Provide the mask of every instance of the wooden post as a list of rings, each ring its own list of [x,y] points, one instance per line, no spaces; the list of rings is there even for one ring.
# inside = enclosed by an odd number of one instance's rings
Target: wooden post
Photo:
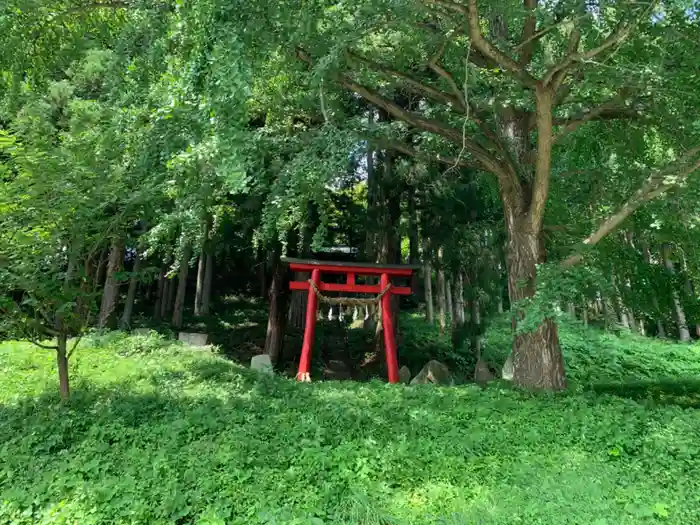
[[[313,287],[309,286],[308,293],[305,328],[301,356],[297,375],[296,377],[298,381],[308,382],[311,380],[310,375],[311,355],[315,334],[316,316],[318,299],[315,291]],[[311,275],[311,280],[317,287],[320,286],[320,269],[313,269]]]
[[[391,311],[391,289],[381,298],[382,318],[387,366],[389,383],[399,383],[399,378],[396,343],[395,341],[394,326]],[[385,290],[390,283],[389,275],[382,272],[380,280],[380,289]]]

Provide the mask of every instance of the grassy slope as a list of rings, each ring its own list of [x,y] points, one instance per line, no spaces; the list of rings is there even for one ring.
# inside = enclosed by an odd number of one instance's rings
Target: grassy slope
[[[74,399],[70,409],[57,404],[52,355],[17,344],[0,345],[0,523],[310,523],[356,524],[403,523],[602,525],[700,522],[700,413],[691,407],[698,397],[691,380],[700,377],[700,349],[627,337],[622,339],[568,327],[562,335],[576,394],[532,397],[495,386],[484,391],[472,386],[449,388],[391,386],[380,383],[297,383],[273,378],[260,378],[216,356],[174,348],[161,349],[148,338],[134,338],[98,348],[80,348],[73,364]],[[507,341],[496,326],[488,336],[488,353],[503,353]],[[669,391],[668,382],[639,386],[639,382],[674,375],[687,391]],[[631,400],[648,395],[657,400]],[[589,387],[614,393],[593,393]]]

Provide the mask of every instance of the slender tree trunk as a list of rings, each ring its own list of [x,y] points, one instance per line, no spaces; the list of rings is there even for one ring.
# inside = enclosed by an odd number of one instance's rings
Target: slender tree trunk
[[[198,260],[198,265],[194,306],[194,315],[199,318],[202,314],[202,303],[204,288],[205,277],[206,261],[206,254],[203,250]]]
[[[141,263],[140,255],[138,249],[135,252],[134,262],[132,270],[132,276],[130,280],[125,304],[122,317],[120,321],[120,327],[123,329],[127,329],[130,327],[139,279],[138,275],[140,271]]]
[[[617,283],[616,275],[613,272],[611,275],[612,284],[615,291],[615,303],[617,307],[618,317],[620,323],[624,328],[629,329],[633,329],[630,323],[627,310],[622,299],[621,293]]]
[[[447,313],[450,317],[450,321],[453,326],[456,321],[456,317],[454,314],[452,292],[452,284],[450,279],[446,279],[445,284],[445,288],[446,310]]]
[[[166,300],[167,291],[165,286],[166,282],[165,276],[167,271],[167,267],[165,265],[161,265],[161,267],[158,278],[157,287],[156,298],[154,308],[153,317],[154,321],[159,322],[162,318],[162,307]]]
[[[656,314],[655,317],[656,317],[657,337],[662,339],[666,339],[666,335],[665,328],[663,322],[662,314],[656,293],[652,290],[651,292],[652,296],[652,305]],[[652,265],[651,258],[651,253],[648,244],[644,244],[643,247],[644,260],[648,265]]]
[[[481,359],[481,335],[480,330],[481,320],[480,305],[478,299],[473,299],[471,302],[471,311],[472,321],[474,325],[474,334],[471,341],[473,353],[478,363]]]
[[[204,279],[204,286],[202,294],[201,311],[202,315],[210,315],[213,278],[214,270],[214,257],[213,250],[210,246],[206,255],[206,263]]]
[[[566,388],[566,380],[563,356],[559,343],[557,327],[552,318],[546,318],[534,331],[515,335],[513,345],[514,384],[526,387],[547,390],[560,390]],[[537,263],[544,262],[544,249],[540,232],[533,232],[528,223],[528,217],[518,217],[506,204],[506,221],[508,237],[508,282],[511,305],[534,294]]]
[[[581,315],[584,326],[584,327],[588,327],[588,303],[584,301],[581,311],[582,311],[582,315]]]
[[[70,397],[69,372],[67,349],[67,335],[64,333],[60,333],[57,339],[57,361],[59,381],[59,391],[61,399],[65,402],[69,401]]]
[[[203,239],[198,259],[198,267],[194,306],[194,314],[197,318],[203,315],[202,309],[202,305],[205,283],[205,276],[207,260],[207,249],[209,242],[209,235],[211,219],[208,217],[205,221],[203,233]]]
[[[424,294],[426,310],[426,321],[431,324],[434,322],[434,306],[432,280],[432,266],[430,261],[429,244],[427,240],[424,240],[423,251],[423,266]]]
[[[420,243],[419,236],[418,213],[416,207],[417,192],[415,188],[411,188],[408,195],[409,235],[409,265],[420,265]],[[414,271],[411,278],[411,286],[414,294],[419,295],[419,277],[418,272]]]
[[[685,342],[690,341],[690,335],[687,324],[686,316],[677,291],[673,290],[672,297],[675,309],[680,341]],[[670,247],[667,243],[662,246],[662,256],[665,266],[671,275],[675,274],[674,265],[670,257]]]
[[[438,297],[438,307],[440,331],[444,333],[446,326],[446,288],[445,275],[442,262],[443,254],[443,249],[441,246],[438,250],[438,263],[439,265],[437,275]]]
[[[258,273],[259,290],[259,294],[262,299],[267,299],[267,254],[264,252],[260,252],[260,260],[257,267]]]
[[[465,312],[464,289],[464,281],[462,273],[459,273],[456,280],[454,292],[454,299],[456,323],[458,327],[464,326],[465,322]]]
[[[121,271],[124,252],[124,246],[121,238],[115,238],[110,251],[106,278],[104,288],[98,323],[99,328],[113,328],[116,324],[116,311],[119,295],[119,288],[120,284],[117,280],[116,274]]]
[[[273,365],[277,365],[282,354],[289,296],[285,265],[280,260],[280,248],[276,248],[274,255],[272,279],[269,294],[269,309],[267,329],[265,344],[265,353],[268,354]]]
[[[104,286],[104,277],[105,271],[107,267],[108,256],[109,250],[105,249],[101,251],[99,260],[96,266],[95,276],[94,281],[94,290],[97,291],[100,287]]]
[[[175,298],[175,303],[173,309],[172,323],[174,327],[179,329],[183,326],[184,309],[189,269],[189,262],[192,252],[191,248],[188,244],[184,250],[180,263],[178,278],[178,283],[177,292]]]

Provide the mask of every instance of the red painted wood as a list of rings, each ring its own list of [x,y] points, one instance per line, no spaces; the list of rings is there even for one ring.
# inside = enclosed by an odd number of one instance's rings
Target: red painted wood
[[[297,380],[302,381],[310,381],[310,372],[311,356],[315,333],[317,305],[318,300],[315,292],[307,282],[308,293],[305,329],[301,356],[297,376]],[[320,285],[320,269],[313,269],[311,276],[311,280],[318,286]]]
[[[382,319],[388,375],[389,383],[399,383],[399,376],[397,354],[393,322],[391,314],[391,294],[387,293],[382,297],[381,301]],[[385,273],[381,275],[380,285],[383,289],[390,283],[389,274]]]
[[[313,264],[309,263],[296,263],[292,262],[289,264],[292,271],[307,272],[317,269],[323,272],[334,273],[353,273],[363,275],[380,275],[385,273],[391,276],[411,276],[414,270],[409,267],[400,267],[396,268],[392,267],[371,266],[365,267],[333,265],[325,265],[322,263]]]
[[[347,285],[351,286],[355,286],[356,283],[355,276],[356,278],[355,273],[348,273],[347,276]]]
[[[352,285],[332,283],[319,283],[317,286],[321,292],[351,292],[358,293],[379,294],[384,289],[378,285]],[[290,284],[290,290],[307,290],[311,287],[307,281],[292,281]],[[392,286],[390,293],[397,295],[411,295],[412,291],[410,287],[404,287]]]

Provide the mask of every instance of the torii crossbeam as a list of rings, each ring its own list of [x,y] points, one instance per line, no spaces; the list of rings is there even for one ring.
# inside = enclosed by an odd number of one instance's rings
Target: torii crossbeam
[[[289,290],[308,291],[305,328],[300,362],[297,375],[298,381],[310,381],[310,372],[311,356],[314,338],[319,294],[326,292],[342,292],[374,294],[380,302],[381,308],[388,377],[390,384],[399,382],[397,351],[393,320],[391,316],[391,295],[410,295],[412,291],[411,287],[395,286],[390,282],[392,277],[410,278],[419,265],[382,265],[366,263],[322,261],[282,258],[282,262],[289,264],[291,270],[297,272],[311,272],[311,278],[307,281],[291,281]],[[321,282],[322,273],[346,274],[346,280],[344,284]],[[379,285],[356,285],[356,275],[371,275],[380,277]],[[353,299],[337,300],[347,303]]]

